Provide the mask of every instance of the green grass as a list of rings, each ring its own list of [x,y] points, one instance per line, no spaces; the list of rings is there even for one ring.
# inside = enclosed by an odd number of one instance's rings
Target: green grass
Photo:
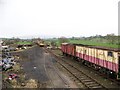
[[[21,45],[26,44],[24,45],[32,44],[32,42],[25,41],[23,42],[18,42],[15,44]]]
[[[51,44],[52,41],[54,41],[58,47],[59,46],[60,46],[59,40],[57,39],[47,39],[49,40],[44,40],[46,44]]]
[[[115,44],[109,44],[109,43],[107,43],[107,41],[104,40],[100,42],[99,40],[97,41],[97,40],[96,41],[95,40],[92,40],[90,41],[90,40],[77,40],[75,39],[75,40],[70,39],[68,40],[68,43],[72,43],[72,44],[84,44],[84,45],[102,46],[102,47],[108,47],[108,48],[120,48],[120,46]],[[49,42],[50,43],[52,41],[56,42],[57,46],[60,46],[60,43],[58,39],[55,40],[54,39],[53,40],[51,39],[51,40],[46,40],[46,42]],[[98,41],[99,41],[99,42]]]
[[[85,40],[69,40],[70,43],[77,44],[82,44],[87,45],[100,46],[114,48],[119,48],[119,45],[106,43],[100,42],[91,41]]]

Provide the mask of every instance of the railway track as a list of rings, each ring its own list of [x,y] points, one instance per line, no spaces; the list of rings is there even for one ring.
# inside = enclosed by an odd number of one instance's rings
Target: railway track
[[[77,83],[81,83],[87,88],[97,88],[108,89],[94,79],[90,77],[83,72],[81,71],[71,64],[67,62],[61,58],[57,56],[53,53],[50,51],[46,49],[44,50],[47,52],[48,52],[58,59],[60,60],[58,61],[59,60],[55,60],[64,68],[75,78],[77,78],[75,79],[79,82]]]
[[[110,81],[112,82],[110,83],[115,83],[116,85],[120,85],[120,80],[116,80],[115,78],[112,78],[103,73],[100,72],[95,70],[93,67],[90,67],[92,71],[93,69],[94,71],[97,75],[101,76],[106,79]],[[69,57],[64,57],[66,59],[72,60],[74,60]],[[88,68],[90,66],[87,66],[83,65]],[[84,64],[78,63],[81,65],[82,65]],[[62,58],[63,58],[63,57],[62,57]]]
[[[49,77],[51,76],[50,73],[56,73],[59,78],[62,82],[63,83],[67,86],[69,86],[66,81],[65,81],[63,77],[61,77],[58,70],[56,69],[58,68],[55,68],[52,62],[49,62],[49,65],[47,60],[46,62],[45,60],[45,68],[46,72],[49,72],[47,74],[51,81],[51,83],[55,88],[59,88],[55,85],[54,84],[54,80],[53,80]],[[50,64],[51,64],[51,65],[50,66]]]

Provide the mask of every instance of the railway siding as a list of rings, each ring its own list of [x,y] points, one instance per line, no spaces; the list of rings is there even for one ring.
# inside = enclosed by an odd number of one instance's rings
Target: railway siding
[[[57,61],[59,60],[56,61],[62,66],[70,73],[81,83],[87,88],[100,88],[104,89],[107,87],[105,87],[101,84],[97,82],[97,81],[85,74],[81,71],[76,68],[72,65],[68,63],[62,59],[62,60]],[[50,51],[47,51],[53,55],[58,59],[61,59],[58,57]],[[81,76],[81,77],[80,78],[80,76]]]
[[[63,60],[67,62],[72,65],[78,69],[82,71],[88,75],[92,78],[94,78],[94,80],[95,80],[99,83],[106,87],[107,88],[120,88],[118,84],[117,86],[117,83],[110,80],[108,79],[110,78],[108,78],[103,75],[100,75],[103,73],[99,74],[98,71],[96,71],[93,69],[85,66],[74,59],[70,57],[63,56],[61,51],[59,50],[51,50],[49,51],[55,54],[54,56],[59,59],[58,60],[58,61],[62,61]],[[81,76],[77,73],[75,73],[75,74]],[[92,82],[87,82],[90,83]]]

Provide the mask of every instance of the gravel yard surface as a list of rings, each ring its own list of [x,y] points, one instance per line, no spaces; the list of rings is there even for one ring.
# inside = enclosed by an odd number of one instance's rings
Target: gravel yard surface
[[[77,85],[65,74],[58,69],[60,68],[57,68],[55,60],[54,60],[55,58],[48,53],[45,52],[44,49],[39,47],[40,46],[36,46],[32,48],[24,51],[20,53],[20,58],[22,58],[22,62],[20,62],[22,66],[24,71],[25,71],[26,78],[27,80],[32,79],[36,80],[38,84],[38,88],[77,88]]]

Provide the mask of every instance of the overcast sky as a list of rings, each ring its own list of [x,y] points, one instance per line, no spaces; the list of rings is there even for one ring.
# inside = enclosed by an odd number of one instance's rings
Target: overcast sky
[[[69,37],[76,36],[74,37],[83,36],[90,36],[98,34],[99,35],[105,35],[111,33],[118,34],[118,1],[120,1],[120,0],[0,0],[0,37],[35,37],[33,36],[47,37],[58,36],[56,37],[64,36]]]

